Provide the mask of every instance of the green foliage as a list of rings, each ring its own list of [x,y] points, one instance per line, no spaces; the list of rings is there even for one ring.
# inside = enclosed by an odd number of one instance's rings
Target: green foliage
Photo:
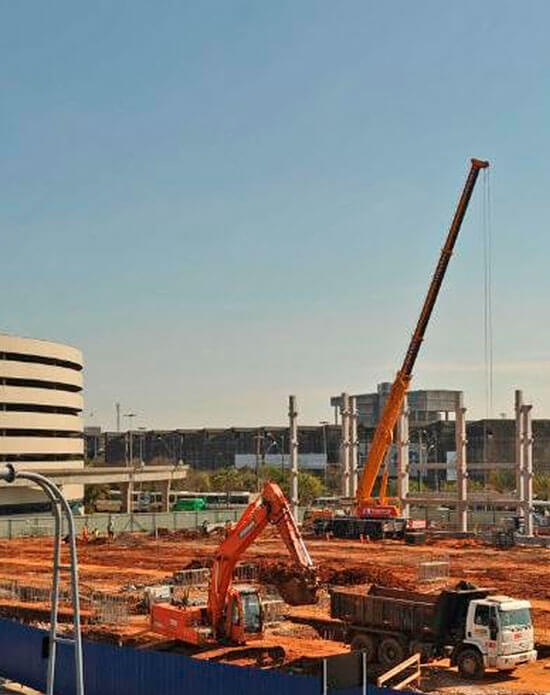
[[[533,488],[534,494],[537,499],[544,500],[550,500],[550,474],[538,473],[540,474],[535,474],[533,482]]]
[[[196,491],[199,492],[207,492],[211,491],[211,482],[209,474],[206,472],[190,469],[187,474],[186,478],[178,483],[175,489]]]
[[[514,490],[516,483],[514,471],[509,470],[497,470],[490,473],[488,482],[491,488],[501,493]]]
[[[286,469],[283,472],[279,466],[264,466],[259,469],[257,478],[255,469],[247,468],[238,469],[234,468],[224,468],[213,471],[202,471],[190,470],[182,488],[188,490],[200,492],[254,491],[265,482],[270,480],[280,485],[286,496],[290,497],[291,478],[290,471]],[[320,478],[309,473],[301,471],[298,476],[298,484],[301,504],[308,504],[324,493],[324,485]]]
[[[98,499],[109,499],[109,485],[86,485],[84,489],[84,505],[86,513],[95,513],[95,504]]]

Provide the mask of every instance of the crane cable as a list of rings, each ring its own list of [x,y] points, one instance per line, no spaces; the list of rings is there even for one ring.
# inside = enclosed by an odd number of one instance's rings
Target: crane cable
[[[492,417],[494,405],[494,356],[493,333],[493,277],[492,202],[490,182],[490,169],[485,169],[483,180],[482,225],[483,248],[484,302],[483,314],[484,332],[484,366],[485,388],[485,413],[484,442],[484,462],[487,463],[487,453],[488,447],[487,434],[487,420]]]

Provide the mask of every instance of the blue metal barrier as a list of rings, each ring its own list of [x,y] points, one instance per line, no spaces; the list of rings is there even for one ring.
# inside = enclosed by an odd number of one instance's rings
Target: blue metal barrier
[[[271,671],[199,661],[182,655],[142,650],[83,641],[85,695],[180,695],[189,691],[196,695],[280,695],[322,695],[321,679],[314,676],[291,675],[280,671]],[[4,677],[41,691],[45,690],[47,658],[47,631],[4,619],[0,619],[0,677]],[[55,692],[59,695],[75,695],[74,656],[71,647],[61,644],[58,648],[58,665]],[[361,687],[328,691],[330,695],[364,695]],[[398,695],[390,689],[378,688],[369,684],[368,695]]]

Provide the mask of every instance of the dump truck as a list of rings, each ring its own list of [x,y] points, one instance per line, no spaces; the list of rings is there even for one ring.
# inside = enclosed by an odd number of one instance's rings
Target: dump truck
[[[486,668],[510,671],[520,664],[533,661],[537,659],[529,602],[495,594],[493,589],[479,588],[462,581],[453,589],[446,589],[435,595],[373,585],[366,594],[347,589],[332,589],[331,594],[331,617],[343,621],[346,642],[351,643],[352,650],[363,650],[368,661],[378,661],[387,668],[402,661],[409,655],[420,653],[425,662],[435,658],[450,657],[452,666],[458,666],[459,673],[466,678],[482,678]]]

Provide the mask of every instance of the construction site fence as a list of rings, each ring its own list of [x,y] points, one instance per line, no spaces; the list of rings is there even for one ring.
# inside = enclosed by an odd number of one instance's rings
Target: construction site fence
[[[110,524],[115,534],[130,532],[162,533],[166,531],[199,530],[205,525],[222,523],[227,521],[234,522],[238,520],[246,507],[242,505],[213,510],[162,512],[103,513],[88,515],[75,515],[76,530],[80,534],[86,525],[90,534],[95,531],[104,536]],[[46,513],[42,515],[28,516],[0,517],[0,538],[39,537],[54,536],[54,518]],[[419,508],[413,507],[410,513],[410,518],[424,520],[434,527],[452,531],[458,529],[458,518],[456,510],[431,507]],[[468,510],[468,527],[470,531],[479,532],[499,525],[503,519],[510,517],[513,512],[495,509],[486,511]],[[299,519],[302,520],[305,509],[299,509]]]
[[[197,695],[222,695],[245,692],[249,695],[264,695],[268,693],[284,693],[288,695],[319,695],[322,691],[322,679],[316,676],[295,675],[273,670],[267,670],[200,661],[183,655],[102,644],[83,640],[85,694],[90,695],[120,695],[125,692],[134,695],[179,695],[189,691]],[[47,631],[4,619],[0,619],[0,676],[42,692],[46,689],[47,654]],[[55,695],[76,695],[73,645],[58,644],[55,686]],[[342,690],[326,689],[328,695],[365,695],[363,688],[355,687]],[[393,695],[396,691],[368,684],[366,695]]]
[[[91,536],[95,531],[104,536],[111,525],[115,534],[127,532],[143,532],[155,534],[161,534],[167,531],[173,532],[183,530],[200,530],[204,524],[214,524],[228,521],[233,522],[240,518],[245,506],[235,506],[225,509],[194,511],[135,513],[98,513],[90,515],[74,515],[76,532],[81,533],[86,525]],[[48,513],[35,516],[0,517],[0,537],[5,538],[32,537],[41,537],[54,536],[54,519]],[[67,532],[65,519],[63,533]]]
[[[430,525],[443,529],[453,531],[459,529],[459,520],[456,508],[440,508],[432,505],[423,507],[411,507],[409,515],[411,519],[427,521]],[[468,509],[467,516],[469,530],[474,532],[497,526],[505,519],[510,518],[515,512],[513,511],[495,508],[486,510],[472,509]],[[454,504],[453,499],[449,504]]]

